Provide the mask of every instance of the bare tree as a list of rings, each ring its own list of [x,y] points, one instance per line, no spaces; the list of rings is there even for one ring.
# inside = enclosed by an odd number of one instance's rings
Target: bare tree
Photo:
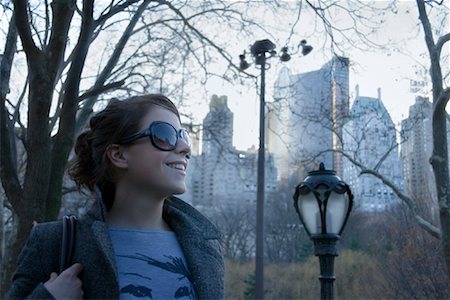
[[[216,223],[216,225],[223,234],[224,248],[225,252],[224,253],[225,257],[243,262],[251,259],[254,255],[255,248],[254,241],[254,227],[255,217],[253,205],[248,204],[244,204],[239,207],[232,205],[225,205],[208,216]]]
[[[279,186],[277,190],[268,195],[265,212],[266,225],[265,232],[266,236],[265,241],[265,245],[267,261],[271,263],[290,263],[299,262],[303,260],[307,257],[312,254],[312,244],[299,220],[298,216],[292,208],[292,185],[283,184]]]
[[[174,97],[184,96],[175,87],[195,70],[201,69],[204,74],[197,76],[204,80],[208,76],[217,75],[205,66],[217,59],[225,61],[231,74],[237,69],[230,54],[225,50],[226,40],[220,39],[219,32],[226,28],[245,35],[253,28],[263,29],[256,22],[249,20],[242,10],[246,2],[174,2],[162,0],[112,0],[107,3],[98,4],[91,0],[79,2],[72,0],[58,0],[33,3],[25,0],[15,0],[13,10],[5,13],[10,19],[9,30],[1,62],[0,93],[1,163],[0,176],[7,200],[15,214],[16,230],[2,262],[2,270],[0,295],[5,292],[18,254],[28,236],[32,220],[40,222],[54,219],[60,210],[63,182],[63,177],[75,134],[82,129],[98,101],[105,100],[105,94],[114,92],[116,96],[133,94],[140,92],[176,90]],[[23,93],[9,93],[11,83],[17,85],[15,80],[11,80],[11,70],[22,66],[13,63],[17,56],[26,57],[27,67],[22,67],[21,72],[28,75],[19,80],[23,86]],[[17,166],[17,148],[16,144],[19,139],[24,146],[23,151],[26,155],[26,170],[22,174]],[[205,31],[210,25],[218,31]],[[21,115],[26,109],[26,116]],[[189,77],[196,79],[197,75]]]
[[[444,2],[417,0],[417,5],[419,13],[419,17],[425,34],[425,40],[430,58],[430,75],[432,84],[433,104],[432,126],[433,130],[433,153],[430,162],[433,168],[435,177],[439,208],[442,248],[447,267],[447,272],[450,272],[450,184],[448,151],[447,128],[447,114],[445,109],[450,98],[450,88],[445,86],[441,65],[442,51],[444,44],[450,41],[450,32],[441,36],[435,41],[432,27],[429,20],[426,7],[426,2],[430,5],[443,5]]]

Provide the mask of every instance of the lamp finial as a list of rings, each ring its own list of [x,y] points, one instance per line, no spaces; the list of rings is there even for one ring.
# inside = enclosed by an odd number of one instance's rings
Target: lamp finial
[[[324,171],[325,169],[324,163],[322,162],[320,162],[319,169],[320,171]]]

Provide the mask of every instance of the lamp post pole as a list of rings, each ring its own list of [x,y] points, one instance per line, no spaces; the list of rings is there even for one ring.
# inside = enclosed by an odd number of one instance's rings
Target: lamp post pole
[[[315,251],[315,255],[319,257],[320,271],[320,275],[319,279],[321,284],[321,300],[332,300],[334,295],[333,286],[335,280],[334,269],[334,259],[338,254],[336,247],[336,243],[340,237],[338,235],[328,234],[322,234],[320,235],[315,235],[310,238],[313,240]]]
[[[265,182],[265,82],[266,60],[276,55],[276,45],[268,39],[256,41],[251,47],[251,53],[255,60],[255,64],[260,66],[261,70],[260,93],[259,137],[258,159],[257,170],[257,183],[256,232],[256,245],[255,282],[255,299],[264,299],[264,204]],[[307,44],[306,40],[301,40],[299,47],[302,47],[302,54],[306,55],[314,49]],[[250,65],[245,59],[245,52],[239,56],[240,60],[240,65],[239,67],[241,71],[247,69]],[[289,61],[291,57],[288,53],[288,46],[281,49],[282,54],[279,59],[284,62]]]
[[[266,61],[265,52],[261,56],[261,72],[260,95],[259,137],[258,161],[257,172],[257,203],[256,226],[256,255],[255,278],[255,299],[264,299],[264,203],[265,169],[265,65]]]

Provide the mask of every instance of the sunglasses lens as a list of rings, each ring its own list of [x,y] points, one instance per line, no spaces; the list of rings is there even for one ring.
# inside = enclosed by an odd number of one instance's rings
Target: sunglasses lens
[[[176,148],[177,138],[177,133],[174,128],[167,124],[161,123],[155,125],[152,129],[152,137],[154,145],[158,148],[162,150],[172,150]]]
[[[185,142],[188,146],[191,146],[190,136],[188,131],[183,129],[181,132],[181,136]]]

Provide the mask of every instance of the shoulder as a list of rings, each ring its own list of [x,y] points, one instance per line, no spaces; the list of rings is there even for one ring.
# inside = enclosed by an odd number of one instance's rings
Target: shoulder
[[[61,231],[62,225],[60,224],[62,224],[61,220],[55,220],[57,221],[53,221],[42,223],[35,223],[37,224],[33,226],[32,231],[33,232],[41,234],[42,233],[49,233]]]
[[[53,244],[57,241],[59,243],[62,232],[62,224],[61,220],[57,220],[59,221],[55,221],[43,223],[39,223],[34,226],[33,227],[30,234],[29,241],[32,243],[37,241],[39,245],[46,244]]]
[[[61,221],[54,221],[56,222],[40,223],[35,225],[31,230],[29,237],[18,258],[17,267],[12,279],[13,280],[7,298],[24,298],[28,296],[32,298],[45,292],[39,285],[39,283],[47,281],[51,273],[58,271],[59,264],[58,260],[60,252],[60,239],[62,230]]]
[[[35,224],[32,229],[27,243],[24,248],[22,252],[27,252],[27,250],[37,250],[42,262],[47,261],[54,256],[59,254],[62,232],[62,220],[55,221]]]

